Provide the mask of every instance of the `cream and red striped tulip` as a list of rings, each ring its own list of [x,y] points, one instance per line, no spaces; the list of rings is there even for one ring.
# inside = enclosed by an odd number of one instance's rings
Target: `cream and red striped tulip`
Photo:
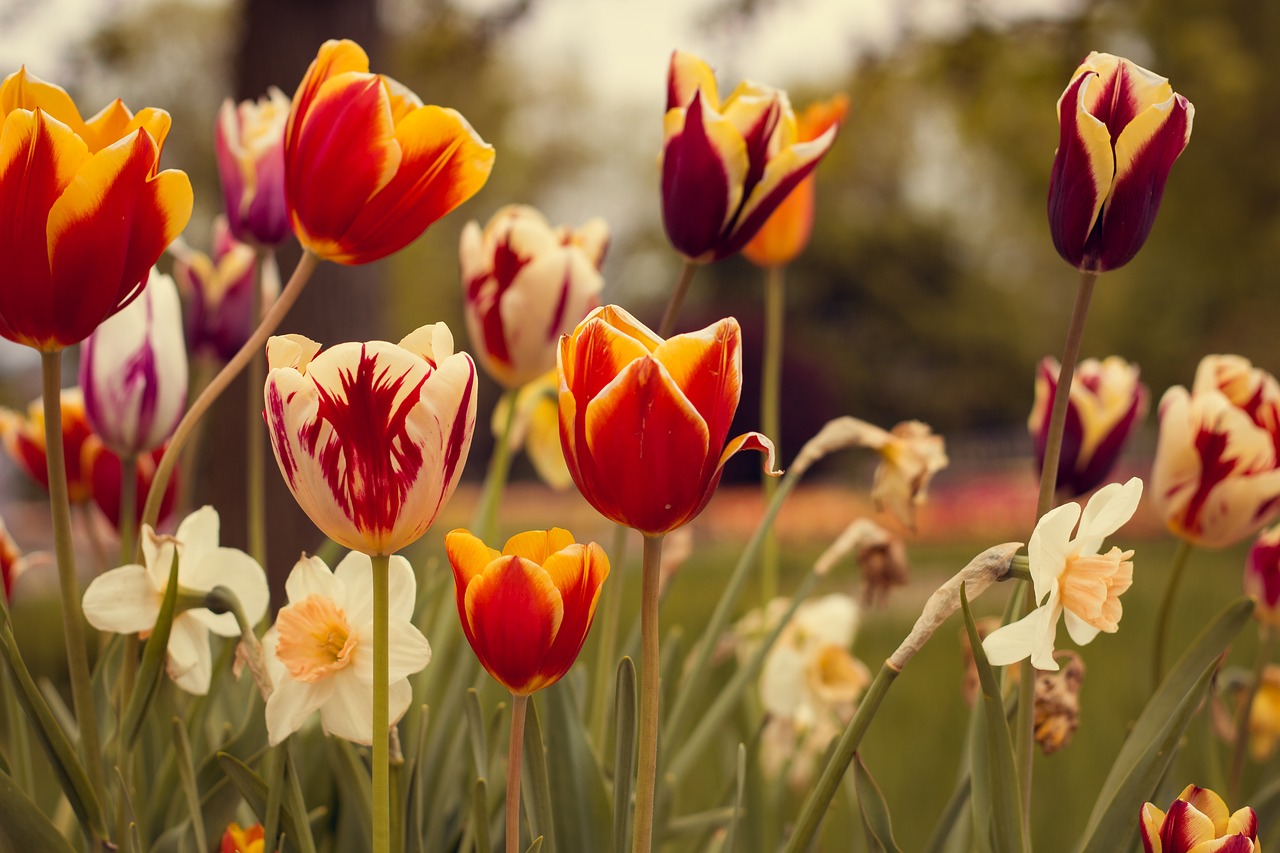
[[[1252,808],[1244,807],[1231,814],[1223,800],[1214,791],[1191,784],[1182,791],[1166,813],[1149,802],[1143,805],[1140,815],[1140,831],[1145,853],[1261,853],[1261,844],[1257,837],[1257,816]]]
[[[517,389],[553,369],[559,336],[569,333],[596,304],[604,282],[599,271],[609,240],[608,226],[597,217],[572,230],[565,226],[553,228],[539,211],[526,205],[508,205],[497,212],[483,229],[474,221],[468,223],[461,235],[460,256],[465,316],[469,334],[481,365],[494,379],[508,389]]]
[[[293,98],[285,135],[285,186],[287,210],[295,233],[303,246],[321,258],[345,264],[369,263],[404,248],[430,225],[474,195],[486,183],[494,162],[494,151],[455,110],[425,104],[408,88],[387,76],[370,73],[367,54],[355,42],[330,40],[323,44]]]
[[[1068,263],[1083,271],[1101,272],[1122,266],[1135,256],[1149,235],[1161,201],[1168,172],[1189,141],[1195,109],[1184,96],[1174,93],[1167,80],[1123,58],[1093,51],[1079,67],[1057,104],[1060,138],[1051,173],[1048,201],[1048,219],[1055,248]]]
[[[285,203],[284,133],[290,110],[290,99],[276,87],[271,87],[263,98],[236,103],[227,98],[220,109],[215,134],[215,153],[226,213],[232,235],[241,242],[266,246],[278,245],[292,233]]]
[[[663,149],[661,157],[663,221],[669,241],[677,251],[693,262],[709,262],[735,254],[749,241],[794,188],[810,174],[835,141],[836,129],[833,125],[812,140],[800,141],[795,117],[785,92],[745,80],[721,103],[713,69],[694,55],[675,51],[670,60]]]
[[[558,357],[561,444],[573,481],[586,500],[605,517],[649,535],[663,534],[687,524],[703,510],[718,484],[724,463],[739,450],[752,449],[766,453],[766,469],[775,474],[773,442],[758,432],[749,432],[725,443],[741,392],[741,333],[737,321],[729,317],[701,330],[663,340],[620,307],[611,305],[596,309],[569,335],[561,339]]]
[[[476,413],[476,368],[467,353],[454,353],[452,335],[444,323],[419,328],[396,344],[380,341],[338,344],[320,353],[320,344],[298,335],[272,337],[267,343],[268,375],[265,388],[265,414],[275,456],[285,480],[300,506],[324,533],[343,546],[371,555],[391,555],[416,540],[427,530],[456,487],[470,448]]]
[[[118,99],[86,122],[66,92],[21,70],[9,75],[0,87],[0,203],[7,224],[0,235],[0,251],[6,259],[5,286],[0,289],[0,336],[45,351],[55,351],[83,340],[103,321],[132,301],[146,284],[149,271],[167,245],[184,229],[194,202],[187,174],[174,170],[157,171],[161,150],[170,125],[169,114],[149,107],[134,115]]]
[[[1280,470],[1276,448],[1280,445],[1280,387],[1274,378],[1239,356],[1210,355],[1201,361],[1191,392],[1179,385],[1167,390],[1159,406],[1160,429],[1153,469],[1152,498],[1171,531],[1181,538],[1206,547],[1227,547],[1257,532],[1280,512]]]

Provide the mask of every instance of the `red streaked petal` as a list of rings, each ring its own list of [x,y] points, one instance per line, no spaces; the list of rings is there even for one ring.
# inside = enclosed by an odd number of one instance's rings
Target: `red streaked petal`
[[[286,128],[286,150],[291,160],[301,126],[322,85],[330,78],[347,73],[367,73],[370,67],[367,53],[356,43],[349,40],[329,40],[324,43],[319,50],[316,58],[310,65],[292,100],[290,115]]]
[[[677,251],[691,259],[700,260],[716,249],[723,231],[733,219],[741,203],[744,183],[750,166],[746,144],[732,122],[705,106],[700,92],[685,110],[676,109],[667,113],[662,166],[662,194],[664,227],[669,240]]]
[[[706,102],[714,109],[719,107],[718,89],[713,69],[706,62],[694,55],[677,50],[673,51],[669,66],[668,79],[667,110],[688,106],[695,94],[701,91]]]
[[[1110,133],[1105,123],[1094,116],[1087,109],[1088,93],[1101,85],[1095,73],[1082,73],[1073,80],[1058,102],[1060,138],[1051,173],[1048,200],[1048,218],[1055,247],[1063,258],[1078,268],[1090,267],[1096,260],[1087,254],[1086,244],[1093,231],[1103,204],[1110,192],[1114,175],[1114,158]]]
[[[162,148],[171,126],[171,117],[167,111],[155,108],[144,108],[135,116],[118,98],[85,123],[84,137],[92,153],[96,152],[116,142],[138,129],[144,129],[152,138],[158,148]]]
[[[633,337],[619,330],[604,316],[595,313],[582,323],[564,346],[571,358],[567,360],[571,366],[565,373],[572,383],[569,387],[583,406],[592,399],[632,362],[649,354],[649,350]]]
[[[460,594],[464,592],[471,579],[482,573],[489,564],[502,555],[498,550],[487,547],[479,538],[464,529],[460,528],[447,533],[445,541],[446,553],[452,567],[457,588]]]
[[[579,654],[592,623],[602,584],[609,574],[609,562],[602,549],[595,542],[588,545],[573,544],[549,556],[543,567],[560,591],[564,608],[564,615],[544,666],[544,672],[557,679],[570,670]]]
[[[1205,842],[1195,848],[1191,853],[1253,853],[1257,848],[1253,840],[1243,834],[1236,834]]]
[[[62,123],[68,125],[72,131],[78,134],[83,131],[84,123],[78,109],[66,91],[59,86],[43,80],[31,74],[24,67],[6,77],[0,88],[0,115],[8,115],[16,110],[43,111]]]
[[[655,350],[653,357],[662,363],[685,396],[707,424],[709,448],[723,447],[740,399],[742,379],[741,354],[741,333],[737,320],[729,317],[699,331],[673,336]]]
[[[496,559],[468,584],[462,604],[462,614],[473,649],[483,665],[497,680],[514,693],[527,694],[550,683],[544,671],[547,654],[560,628],[564,613],[561,595],[547,574],[540,566],[519,557],[511,556]]]
[[[1198,844],[1216,837],[1213,821],[1185,800],[1179,799],[1172,804],[1163,823],[1160,837],[1163,850],[1167,853],[1185,853]]]
[[[624,333],[637,341],[651,353],[664,341],[660,337],[621,306],[614,304],[607,304],[592,311],[588,317],[597,317],[608,323],[611,327]]]
[[[1145,803],[1141,810],[1140,833],[1144,848],[1144,853],[1163,853],[1160,837],[1161,828],[1166,814],[1152,803]]]
[[[1230,833],[1240,833],[1250,838],[1256,838],[1258,827],[1257,815],[1251,807],[1244,807],[1232,813],[1223,832]]]
[[[1106,124],[1113,139],[1119,136],[1123,130],[1139,114],[1149,106],[1168,100],[1174,94],[1167,79],[1125,59],[1108,54],[1093,52],[1086,59],[1077,73],[1087,70],[1096,72],[1098,80],[1088,86],[1083,104],[1090,113]]]

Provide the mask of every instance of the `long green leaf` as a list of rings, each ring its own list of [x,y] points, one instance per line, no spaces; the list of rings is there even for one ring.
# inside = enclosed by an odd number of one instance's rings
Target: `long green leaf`
[[[127,748],[131,750],[135,744],[142,727],[142,723],[159,687],[163,676],[169,638],[175,614],[178,591],[178,573],[179,567],[178,550],[175,546],[173,553],[166,589],[155,625],[145,645],[133,692],[130,697],[124,719],[123,730]]]
[[[267,783],[247,765],[235,757],[225,753],[219,753],[218,758],[227,776],[250,808],[260,821],[264,820],[267,812],[268,790]],[[290,840],[302,838],[308,818],[306,814],[297,815],[287,803],[283,803],[280,811],[284,833]]]
[[[893,835],[892,822],[887,804],[878,786],[867,769],[859,754],[855,753],[853,771],[859,811],[872,853],[901,853]]]
[[[603,772],[589,740],[589,733],[577,713],[572,684],[564,680],[542,691],[547,722],[548,757],[556,840],[562,850],[569,851],[600,851],[606,848],[610,830],[611,816]]]
[[[203,845],[206,835],[196,778],[187,731],[180,718],[174,717],[171,722],[174,741],[175,757],[182,790],[188,809],[194,838],[198,847]]]
[[[492,853],[492,847],[490,842],[488,816],[488,803],[487,784],[485,778],[478,778],[474,784],[473,791],[471,813],[471,820],[475,842],[475,853]]]
[[[1137,815],[1143,803],[1152,797],[1177,751],[1177,745],[1199,706],[1209,685],[1221,654],[1253,613],[1254,604],[1250,598],[1240,598],[1223,610],[1189,647],[1147,703],[1122,747],[1101,789],[1077,850],[1087,853],[1100,853],[1133,847],[1138,833]]]
[[[746,773],[746,749],[745,744],[739,743],[737,752],[736,769],[736,790],[731,821],[728,827],[727,836],[724,847],[725,853],[732,853],[736,848],[737,836],[744,805]]]
[[[14,851],[39,851],[43,853],[75,853],[74,849],[41,811],[38,805],[28,797],[8,774],[0,772],[0,838],[6,841]]]
[[[615,723],[616,729],[613,798],[613,853],[623,853],[630,849],[630,830],[637,744],[637,699],[635,666],[630,657],[623,657],[618,666],[615,693]]]
[[[554,853],[557,849],[554,831],[554,820],[545,742],[535,701],[530,697],[526,719],[523,755],[523,777],[530,796],[525,799],[531,837],[543,836],[546,853]]]
[[[291,837],[292,844],[298,849],[299,853],[315,853],[316,847],[311,828],[311,823],[301,788],[301,782],[293,756],[291,738],[281,745],[285,752],[286,772],[286,782],[284,794],[284,809],[299,817],[297,827],[298,833]]]
[[[475,688],[468,688],[466,697],[465,712],[467,727],[471,748],[474,771],[477,777],[486,777],[488,773],[488,752],[486,746],[484,721],[478,693]]]

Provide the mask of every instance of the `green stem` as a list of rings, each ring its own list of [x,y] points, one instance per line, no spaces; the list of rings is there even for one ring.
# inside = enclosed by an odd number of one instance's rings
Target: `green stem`
[[[1235,736],[1227,787],[1228,795],[1228,802],[1240,802],[1241,787],[1248,736],[1251,710],[1262,680],[1263,672],[1274,651],[1276,642],[1276,631],[1270,624],[1262,623],[1259,627],[1259,645],[1253,669],[1253,676],[1247,688],[1244,699],[1236,711],[1235,724]]]
[[[254,353],[262,349],[267,339],[275,330],[296,301],[319,262],[319,257],[305,250],[287,285],[254,332],[241,348],[205,388],[183,417],[173,435],[157,468],[144,508],[142,523],[156,526],[162,498],[182,448],[207,411],[234,379],[248,364]]]
[[[484,542],[488,542],[494,535],[500,500],[508,479],[512,455],[510,445],[510,438],[517,415],[515,391],[507,391],[504,395],[508,403],[507,414],[486,475],[481,498],[472,526],[473,533]]]
[[[77,722],[81,750],[91,784],[100,792],[104,783],[100,746],[87,653],[84,625],[71,530],[70,509],[61,422],[61,352],[41,352],[46,451],[51,510],[58,570],[61,608],[74,712]]]
[[[118,685],[116,740],[116,761],[122,793],[117,802],[116,817],[116,836],[123,839],[128,831],[128,814],[127,803],[132,794],[133,772],[130,749],[124,728],[124,717],[135,682],[140,640],[135,632],[123,636],[121,666]],[[121,459],[121,493],[118,531],[120,536],[119,565],[131,563],[137,545],[137,456],[131,454]]]
[[[672,334],[679,311],[686,296],[698,265],[692,261],[685,258],[675,287],[670,297],[661,320],[657,333],[659,337],[666,338]]]
[[[607,747],[610,700],[614,686],[613,674],[617,667],[616,657],[624,587],[622,570],[627,535],[630,529],[623,525],[615,525],[614,535],[609,557],[614,575],[612,581],[606,585],[602,595],[604,599],[594,631],[599,638],[596,656],[589,732],[599,754],[604,755]]]
[[[658,750],[659,680],[660,665],[658,613],[660,572],[663,535],[644,535],[642,574],[641,619],[642,634],[640,706],[638,740],[638,769],[632,853],[650,853],[652,842]]]
[[[266,377],[266,351],[259,346],[254,352],[250,361],[247,386],[246,484],[247,492],[247,532],[249,554],[262,566],[267,566],[267,548],[265,506],[266,435],[262,414],[264,389]],[[258,265],[260,280],[253,290],[252,315],[256,324],[262,320],[263,290],[262,283],[269,275],[278,278],[274,251],[269,247],[258,251]]]
[[[5,729],[7,734],[6,755],[12,763],[12,775],[14,780],[23,791],[33,791],[34,781],[28,722],[24,716],[17,695],[16,675],[11,683],[9,674],[0,666],[0,694],[4,711]]]
[[[373,853],[390,853],[389,744],[389,559],[389,555],[372,555],[374,623],[373,710],[373,766],[372,771]]]
[[[1152,673],[1153,677],[1152,690],[1158,687],[1163,678],[1169,624],[1177,591],[1181,583],[1193,546],[1188,540],[1181,540],[1173,558],[1169,579],[1157,614]]]
[[[785,321],[785,267],[773,266],[766,269],[765,294],[765,326],[761,397],[761,431],[772,440],[781,459],[780,407],[781,375]],[[776,596],[779,585],[779,551],[776,532],[771,526],[763,544],[762,561],[762,601],[766,605]],[[765,473],[762,477],[763,492],[766,504],[772,499],[778,487],[778,480]]]
[[[137,455],[129,454],[121,459],[121,479],[119,521],[118,530],[120,538],[119,565],[129,564],[136,549],[137,523]]]
[[[181,457],[181,470],[185,473],[178,486],[179,498],[176,505],[179,516],[193,508],[196,483],[198,479],[201,454],[206,424],[202,419],[196,426],[186,444]],[[188,399],[199,396],[217,374],[219,366],[213,356],[197,356],[192,371]]]
[[[506,835],[505,847],[506,853],[520,853],[519,840],[520,785],[522,761],[523,743],[528,695],[512,693],[512,712],[505,807]]]

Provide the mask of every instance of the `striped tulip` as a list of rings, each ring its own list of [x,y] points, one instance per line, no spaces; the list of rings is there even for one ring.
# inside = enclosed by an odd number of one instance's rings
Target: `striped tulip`
[[[1243,582],[1244,592],[1253,597],[1256,603],[1255,616],[1261,621],[1274,626],[1280,626],[1280,524],[1261,532],[1247,555]]]
[[[1231,814],[1223,800],[1213,791],[1193,785],[1187,786],[1173,803],[1166,814],[1149,801],[1141,809],[1140,830],[1145,853],[1261,853],[1261,844],[1257,837],[1257,816],[1252,808],[1244,807]]]
[[[796,186],[810,174],[835,141],[836,129],[833,125],[812,140],[800,141],[796,120],[785,92],[745,81],[739,84],[722,104],[712,68],[699,58],[676,50],[670,60],[663,149],[661,157],[663,218],[667,236],[674,248],[692,262],[709,262],[733,255],[745,245]]]
[[[812,232],[815,212],[816,178],[811,174],[795,186],[741,251],[748,260],[760,267],[779,267],[791,263],[808,245]],[[808,142],[818,138],[830,128],[843,123],[848,109],[848,98],[841,93],[828,100],[811,104],[797,119],[797,139],[801,142]]]
[[[487,182],[495,154],[457,111],[423,104],[416,94],[388,76],[370,73],[367,54],[353,41],[330,41],[324,43],[294,96],[285,134],[285,201],[295,234],[304,247],[321,258],[345,264],[365,264],[402,249],[434,222],[474,195]]]
[[[0,87],[0,114],[4,115],[0,141],[0,202],[7,224],[0,239],[0,251],[6,259],[6,286],[0,289],[0,336],[45,351],[56,351],[80,341],[139,294],[156,259],[185,226],[192,210],[192,189],[185,172],[157,169],[171,117],[164,110],[144,109],[135,116],[118,99],[86,122],[66,92],[21,70],[9,75]]]
[[[766,453],[766,469],[774,474],[774,444],[766,437],[754,431],[725,442],[741,393],[741,334],[737,321],[730,317],[701,330],[663,340],[621,308],[611,305],[596,309],[569,335],[561,339],[558,357],[561,444],[572,477],[581,494],[603,516],[652,536],[679,528],[697,516],[710,500],[727,459],[744,448]]]
[[[461,234],[460,254],[465,316],[470,337],[482,367],[508,390],[518,388],[553,369],[558,338],[567,333],[595,306],[604,283],[599,271],[609,239],[608,226],[596,217],[574,231],[563,225],[553,229],[539,211],[526,205],[510,205],[499,210],[481,232],[478,222],[469,222]]]
[[[262,276],[260,284],[255,249],[233,237],[227,218],[219,215],[214,221],[212,256],[192,249],[181,243],[175,245],[173,275],[184,298],[184,326],[190,352],[195,356],[208,355],[224,362],[233,358],[255,330],[253,287],[262,286],[261,307],[269,306],[278,295],[279,280],[272,276]]]
[[[265,388],[266,418],[273,449],[284,479],[301,507],[324,533],[343,546],[372,556],[393,554],[418,539],[427,530],[456,487],[470,447],[476,414],[475,365],[466,353],[453,353],[453,337],[444,323],[419,328],[397,344],[379,341],[339,344],[319,354],[320,344],[298,335],[272,337],[267,344],[268,375]]]
[[[1080,363],[1074,375],[1070,392],[1056,487],[1075,498],[1101,485],[1111,471],[1129,437],[1146,417],[1150,392],[1139,380],[1139,368],[1114,355],[1102,360],[1089,358]],[[1060,367],[1056,359],[1047,356],[1039,365],[1035,383],[1035,399],[1028,421],[1028,429],[1034,442],[1038,468],[1043,466],[1048,434],[1048,421],[1056,394]]]
[[[492,676],[515,695],[527,695],[555,683],[570,670],[578,656],[592,622],[601,587],[610,571],[608,558],[598,544],[576,544],[572,534],[563,529],[524,532],[509,539],[500,553],[464,529],[453,530],[446,538],[446,549],[453,570],[457,605],[464,633],[481,663]]]
[[[0,441],[9,455],[23,472],[46,490],[49,486],[42,400],[37,400],[29,404],[26,417],[13,410],[0,408]],[[89,473],[81,464],[84,447],[94,436],[86,414],[83,396],[79,388],[62,389],[60,397],[60,406],[64,454],[67,474],[69,497],[73,504],[91,499],[93,489]]]
[[[236,104],[230,99],[225,100],[219,113],[215,136],[216,160],[231,232],[238,241],[272,247],[284,241],[291,233],[285,206],[284,133],[291,102],[278,88],[271,87],[266,95],[256,101],[248,100]]]
[[[1257,532],[1280,512],[1280,467],[1277,449],[1280,445],[1280,386],[1273,377],[1238,356],[1210,355],[1201,361],[1191,391],[1177,385],[1166,392],[1159,406],[1160,429],[1153,469],[1153,498],[1167,525],[1176,535],[1195,544],[1213,548],[1230,546]]]
[[[1057,104],[1061,136],[1052,169],[1048,199],[1048,217],[1055,248],[1066,261],[1082,271],[1100,272],[1121,267],[1135,256],[1149,235],[1160,205],[1168,172],[1189,141],[1195,109],[1186,98],[1173,92],[1167,80],[1123,58],[1093,51],[1081,64]]]

